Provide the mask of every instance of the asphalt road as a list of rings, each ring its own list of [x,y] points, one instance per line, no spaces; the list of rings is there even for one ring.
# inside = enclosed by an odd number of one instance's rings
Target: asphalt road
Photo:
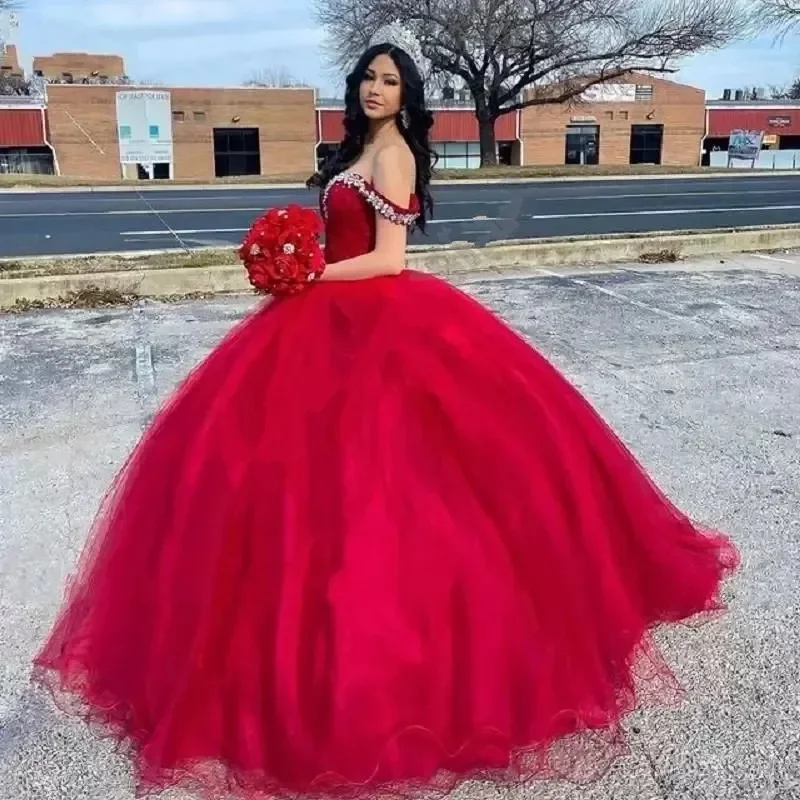
[[[412,243],[443,243],[466,240],[476,244],[512,238],[723,227],[762,224],[800,223],[800,176],[699,178],[463,185],[451,184],[435,186],[436,212],[427,235],[414,234]],[[0,257],[73,253],[91,253],[221,245],[239,242],[252,220],[268,207],[294,202],[315,206],[318,194],[304,189],[239,188],[145,192],[0,194]]]
[[[681,626],[660,631],[656,641],[688,693],[680,706],[637,713],[628,724],[631,752],[596,785],[534,784],[498,793],[483,784],[468,784],[453,797],[468,800],[674,800],[797,800],[800,796],[800,624],[800,457],[800,317],[800,252],[645,267],[540,272],[534,277],[474,281],[466,288],[499,313],[567,374],[622,436],[668,495],[699,521],[730,533],[743,555],[743,568],[725,589],[730,613],[694,631]],[[100,499],[151,415],[177,384],[258,300],[242,297],[168,304],[144,301],[133,307],[0,315],[0,796],[4,800],[133,800],[127,759],[82,724],[56,712],[48,698],[29,684],[30,661],[48,630]],[[170,800],[190,800],[176,791]]]

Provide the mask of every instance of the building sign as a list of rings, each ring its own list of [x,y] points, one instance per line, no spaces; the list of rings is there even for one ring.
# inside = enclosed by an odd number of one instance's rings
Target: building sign
[[[597,84],[586,88],[581,95],[581,99],[585,102],[635,102],[636,98],[636,84]]]
[[[733,160],[748,160],[754,163],[759,157],[761,150],[763,135],[762,131],[732,130],[729,138],[728,157],[728,164]]]
[[[171,95],[166,91],[117,91],[116,101],[118,134],[121,164],[136,163],[144,165],[173,162]]]
[[[781,128],[787,127],[791,125],[792,121],[791,116],[785,115],[781,115],[779,116],[774,116],[769,118],[768,123],[770,127]]]

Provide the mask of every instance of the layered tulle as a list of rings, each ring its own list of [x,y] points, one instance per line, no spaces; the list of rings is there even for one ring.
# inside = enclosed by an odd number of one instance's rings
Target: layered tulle
[[[249,317],[192,373],[143,438],[108,495],[54,630],[36,660],[36,675],[64,703],[130,745],[141,791],[181,783],[215,795],[418,794],[446,790],[467,776],[512,780],[541,776],[594,777],[625,749],[621,717],[642,701],[675,700],[680,689],[648,637],[652,626],[717,610],[722,577],[736,565],[736,552],[725,538],[699,529],[667,500],[587,402],[544,358],[479,304],[437,278],[406,271],[402,276],[345,284],[319,284],[302,296],[276,301]]]

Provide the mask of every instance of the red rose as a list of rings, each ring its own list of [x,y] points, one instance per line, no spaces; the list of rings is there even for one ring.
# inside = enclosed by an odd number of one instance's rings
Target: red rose
[[[272,208],[254,222],[244,239],[237,253],[245,265],[249,281],[258,291],[271,294],[294,294],[302,291],[324,271],[325,264],[319,238],[324,226],[320,217],[314,210],[293,204],[283,208]]]

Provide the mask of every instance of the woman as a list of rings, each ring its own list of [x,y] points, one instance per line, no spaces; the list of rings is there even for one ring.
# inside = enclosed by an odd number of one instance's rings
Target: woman
[[[228,335],[178,390],[140,442],[106,499],[63,611],[36,661],[36,677],[91,721],[105,725],[131,748],[140,792],[177,785],[241,797],[396,793],[404,795],[444,790],[471,776],[513,781],[540,776],[592,777],[625,749],[620,722],[643,692],[667,700],[678,688],[647,636],[654,625],[717,610],[720,581],[736,565],[736,552],[726,538],[698,528],[666,499],[600,417],[554,367],[488,310],[439,278],[403,269],[407,230],[424,224],[430,209],[430,120],[418,71],[404,51],[383,44],[366,51],[347,81],[345,138],[337,156],[309,181],[322,190],[327,266],[321,281],[302,293],[264,305]]]

